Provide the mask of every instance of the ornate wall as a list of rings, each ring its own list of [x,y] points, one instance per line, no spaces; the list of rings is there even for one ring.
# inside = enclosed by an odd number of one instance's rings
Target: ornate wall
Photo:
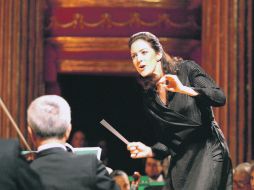
[[[138,31],[149,31],[160,37],[166,51],[174,55],[183,57],[188,59],[193,58],[200,62],[200,37],[201,35],[200,6],[193,6],[192,1],[180,0],[182,1],[164,0],[155,1],[145,0],[137,1],[131,0],[127,1],[111,0],[104,1],[88,0],[73,1],[61,0],[49,0],[47,15],[46,58],[45,62],[49,72],[46,75],[48,92],[52,92],[59,93],[56,82],[57,73],[74,73],[131,75],[135,74],[134,69],[131,63],[128,47],[128,40],[129,36]]]
[[[46,69],[49,73],[45,75],[48,81],[48,92],[55,92],[59,93],[57,85],[57,74],[71,73],[125,75],[134,75],[135,73],[131,64],[127,45],[128,37],[132,34],[139,31],[149,31],[159,36],[167,52],[171,54],[189,59],[193,59],[200,63],[224,90],[227,97],[227,104],[223,108],[215,109],[216,118],[225,134],[232,156],[234,165],[245,160],[250,160],[252,153],[251,149],[252,145],[252,81],[252,13],[252,0],[222,1],[202,1],[202,63],[200,58],[201,20],[201,2],[197,0],[187,1],[188,0],[174,1],[162,0],[158,1],[142,0],[137,4],[134,0],[127,1],[109,0],[105,1],[87,0],[76,1],[58,0],[49,0],[47,12],[48,18],[46,24],[47,28]]]

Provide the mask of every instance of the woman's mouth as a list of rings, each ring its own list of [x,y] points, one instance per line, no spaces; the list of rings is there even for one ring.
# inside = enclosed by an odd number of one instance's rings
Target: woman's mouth
[[[140,64],[139,69],[144,69],[145,67],[145,65],[141,65]]]

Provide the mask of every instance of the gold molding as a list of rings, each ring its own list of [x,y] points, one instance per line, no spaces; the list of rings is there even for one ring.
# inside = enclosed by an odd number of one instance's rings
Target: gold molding
[[[66,60],[59,60],[58,65],[58,73],[101,73],[106,74],[104,73],[109,73],[114,74],[112,73],[118,74],[122,73],[127,74],[135,74],[135,70],[130,59],[128,60],[73,60],[70,59]]]
[[[129,52],[128,43],[129,38],[123,37],[53,37],[47,39],[47,43],[50,43],[58,46],[58,48],[62,51],[72,52],[95,51],[101,52],[102,51],[124,51]],[[167,38],[159,38],[160,41],[165,51],[176,50],[178,50],[184,53],[185,52],[190,52],[191,49],[201,44],[199,40],[189,39]]]
[[[127,51],[128,49],[128,38],[106,37],[52,37],[54,38],[49,38],[48,37],[47,42],[54,44],[58,46],[60,50],[65,51],[73,52],[92,51]]]
[[[84,19],[84,15],[77,13],[73,14],[71,22],[61,23],[55,16],[51,16],[49,25],[47,26],[47,30],[54,29],[59,29],[57,28],[63,29],[70,28],[74,29],[95,28],[102,27],[106,28],[119,27],[141,27],[139,26],[146,27],[156,27],[160,26],[169,28],[173,28],[184,29],[193,28],[200,29],[200,27],[195,20],[194,17],[188,17],[187,21],[183,23],[178,23],[172,20],[169,15],[165,13],[161,14],[159,14],[157,19],[154,21],[147,22],[143,20],[142,19],[139,13],[135,12],[133,13],[132,13],[129,19],[125,21],[119,22],[114,21],[111,16],[110,13],[104,13],[100,16],[100,20],[99,20],[95,22],[89,22]]]
[[[155,8],[153,7],[162,8],[178,8],[182,7],[184,8],[189,6],[191,1],[187,0],[49,0],[49,3],[55,7],[148,7]]]

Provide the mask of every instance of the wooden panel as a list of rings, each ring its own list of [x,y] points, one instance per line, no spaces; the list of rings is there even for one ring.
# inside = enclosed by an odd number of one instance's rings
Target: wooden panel
[[[246,79],[248,82],[248,86],[246,87],[247,101],[248,102],[247,107],[247,115],[246,119],[248,123],[248,127],[246,131],[247,133],[247,146],[246,144],[247,150],[247,159],[251,158],[252,160],[253,158],[254,153],[253,146],[253,141],[252,139],[254,135],[253,134],[252,125],[253,127],[253,116],[252,118],[253,112],[253,86],[253,67],[252,62],[253,64],[253,58],[252,54],[253,50],[253,40],[253,1],[249,0],[247,4],[246,11],[247,9],[247,23],[248,27],[247,34],[247,38],[250,43],[247,43],[247,59],[246,59],[248,63],[246,67],[247,69],[247,75]]]
[[[0,1],[0,73],[1,77],[0,84],[0,95],[23,134],[26,134],[26,109],[31,100],[44,92],[43,75],[42,77],[43,70],[43,66],[42,51],[43,53],[42,25],[43,1],[23,0],[24,1],[16,0],[11,1]],[[0,110],[1,115],[0,122],[1,126],[0,137],[6,138],[17,137],[17,132],[12,127],[5,114]]]
[[[229,83],[228,85],[229,93],[227,94],[228,102],[227,106],[229,107],[229,111],[227,117],[229,126],[227,126],[229,129],[229,146],[230,148],[233,161],[234,164],[239,163],[239,157],[238,153],[239,149],[239,140],[238,137],[239,127],[237,124],[237,109],[238,105],[237,98],[237,57],[236,47],[238,46],[237,41],[237,33],[235,29],[237,24],[236,20],[237,14],[236,12],[237,8],[237,3],[236,1],[231,4],[230,2],[229,17],[229,36],[231,40],[230,40],[224,43],[229,43],[229,47],[230,47],[228,54],[229,54],[229,62],[230,64],[228,69],[229,77]]]
[[[219,84],[223,89],[225,94],[228,94],[228,90],[227,86],[229,82],[229,75],[228,70],[229,64],[228,60],[229,58],[228,53],[229,45],[228,43],[220,43],[220,48],[224,50],[224,51],[221,52],[221,57],[220,55],[218,64],[219,62],[220,71],[219,73],[220,77]],[[222,22],[220,22],[220,42],[221,42],[225,39],[228,39],[228,2],[226,1],[221,1],[221,4],[220,9]],[[218,112],[217,117],[219,118],[221,126],[228,126],[228,124],[227,116],[228,110],[229,112],[228,106],[224,106],[224,107],[219,109]],[[224,127],[223,130],[224,134],[228,137],[229,130],[228,127]],[[218,51],[217,54],[219,53]]]
[[[4,48],[2,47],[4,47],[3,38],[4,30],[3,32],[4,18],[4,2],[2,1],[0,1],[0,71],[2,71],[4,67],[3,63],[2,65],[3,59],[4,51],[3,53]],[[0,92],[4,91],[3,90],[3,86],[2,82],[0,82]],[[3,118],[4,116],[4,114],[1,109],[0,112],[0,118]],[[0,127],[0,134],[3,134],[4,132],[4,131],[3,127]],[[2,74],[0,74],[0,81],[3,81],[3,79],[4,79]],[[0,126],[3,126],[3,119],[0,119]],[[1,97],[2,99],[2,96]]]
[[[214,1],[210,0],[203,3],[203,16],[202,41],[202,66],[213,76],[216,81],[223,89],[227,97],[227,104],[222,108],[216,108],[216,117],[224,132],[228,142],[234,165],[251,159],[251,149],[252,145],[250,140],[251,135],[247,133],[251,133],[252,121],[251,111],[252,109],[252,91],[248,88],[252,83],[252,73],[251,69],[252,59],[252,52],[250,52],[248,47],[252,48],[251,44],[252,42],[251,28],[246,29],[252,21],[252,6],[248,6],[252,4],[251,0],[223,1],[218,0]]]
[[[247,108],[245,104],[245,98],[241,98],[243,97],[247,97],[245,84],[246,80],[245,78],[246,74],[246,70],[245,68],[247,65],[245,61],[247,55],[246,52],[245,46],[247,42],[245,41],[245,37],[247,37],[247,35],[245,32],[245,27],[247,23],[247,18],[245,17],[246,11],[242,11],[242,10],[246,10],[246,2],[248,1],[239,1],[238,7],[239,11],[238,26],[238,40],[239,46],[237,72],[238,70],[238,81],[239,85],[237,88],[239,105],[237,110],[238,121],[237,125],[239,126],[238,138],[239,140],[239,147],[243,147],[239,149],[239,161],[241,162],[245,160],[246,160],[247,146],[246,126],[247,128],[246,121],[247,111],[245,107]],[[244,137],[246,138],[241,138]]]

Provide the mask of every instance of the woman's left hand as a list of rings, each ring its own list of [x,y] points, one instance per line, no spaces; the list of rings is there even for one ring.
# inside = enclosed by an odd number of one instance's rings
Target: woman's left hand
[[[173,92],[178,92],[184,94],[186,94],[190,96],[197,96],[198,94],[198,92],[197,92],[191,88],[190,87],[184,86],[177,76],[178,75],[166,74],[159,80],[158,84],[163,86],[166,90]]]
[[[182,92],[184,88],[183,84],[181,82],[177,76],[178,75],[167,74],[165,75],[159,80],[158,84],[163,86],[166,90],[173,92]]]

